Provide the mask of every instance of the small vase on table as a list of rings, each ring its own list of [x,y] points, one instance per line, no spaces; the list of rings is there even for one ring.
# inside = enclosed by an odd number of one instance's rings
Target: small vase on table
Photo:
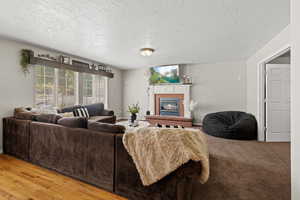
[[[137,115],[134,113],[132,113],[131,116],[131,123],[133,124],[137,118]]]
[[[137,118],[137,113],[139,113],[140,108],[138,102],[137,104],[133,104],[128,106],[128,112],[132,113],[131,114],[131,116],[130,120],[133,125],[134,123]]]

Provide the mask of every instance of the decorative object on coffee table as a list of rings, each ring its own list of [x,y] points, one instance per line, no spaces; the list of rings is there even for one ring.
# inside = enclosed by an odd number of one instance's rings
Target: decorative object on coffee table
[[[131,123],[135,123],[134,122],[137,118],[137,113],[139,113],[140,108],[138,103],[134,104],[128,106],[128,110],[131,114]]]

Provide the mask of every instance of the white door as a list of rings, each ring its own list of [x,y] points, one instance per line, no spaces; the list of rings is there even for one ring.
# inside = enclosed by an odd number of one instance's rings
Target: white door
[[[290,141],[290,64],[267,64],[266,67],[266,141]]]

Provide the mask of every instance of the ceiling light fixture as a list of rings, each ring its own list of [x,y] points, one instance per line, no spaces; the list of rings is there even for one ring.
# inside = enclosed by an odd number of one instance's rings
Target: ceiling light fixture
[[[140,54],[143,56],[151,56],[155,50],[151,48],[143,48],[140,50]]]

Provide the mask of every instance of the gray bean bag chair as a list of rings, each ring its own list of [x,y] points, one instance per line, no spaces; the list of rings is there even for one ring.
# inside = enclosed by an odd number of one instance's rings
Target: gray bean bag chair
[[[203,131],[209,135],[228,139],[249,140],[257,139],[257,122],[254,116],[250,114],[244,112],[234,111],[228,111],[226,112],[220,112],[208,114],[204,117],[203,124]]]

